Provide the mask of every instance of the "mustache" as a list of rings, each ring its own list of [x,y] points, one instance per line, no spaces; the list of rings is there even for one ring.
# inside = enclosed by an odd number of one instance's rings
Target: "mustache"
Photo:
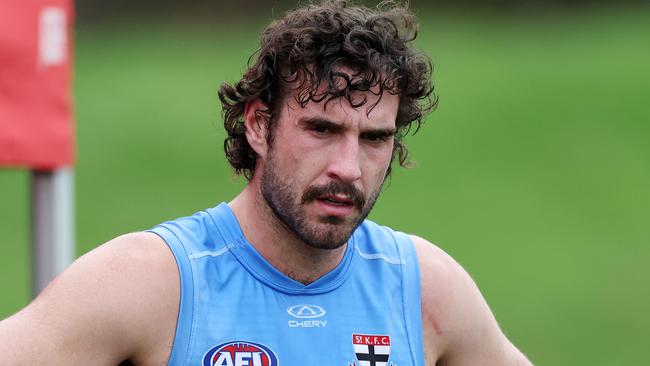
[[[361,208],[365,206],[366,200],[362,192],[356,188],[353,184],[346,184],[341,182],[333,181],[329,183],[321,186],[313,186],[308,188],[304,193],[301,200],[303,204],[317,199],[322,196],[329,195],[343,195],[350,199],[356,207]]]

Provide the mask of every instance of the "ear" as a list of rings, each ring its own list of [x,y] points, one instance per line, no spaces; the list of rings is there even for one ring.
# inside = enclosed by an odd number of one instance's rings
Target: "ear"
[[[246,104],[243,116],[247,141],[252,148],[260,157],[265,158],[268,150],[267,142],[266,138],[268,125],[268,116],[263,111],[267,110],[267,106],[260,99],[256,99],[246,103]]]

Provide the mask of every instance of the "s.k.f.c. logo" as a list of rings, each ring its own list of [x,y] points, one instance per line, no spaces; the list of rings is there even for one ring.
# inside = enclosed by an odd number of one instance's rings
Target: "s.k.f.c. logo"
[[[352,342],[355,355],[359,366],[390,366],[394,363],[389,363],[391,343],[389,335],[382,335],[352,334]],[[357,365],[356,361],[353,365]]]
[[[268,347],[262,344],[244,341],[232,341],[220,344],[210,349],[205,355],[203,359],[203,366],[279,366],[279,362],[277,357],[273,351]]]

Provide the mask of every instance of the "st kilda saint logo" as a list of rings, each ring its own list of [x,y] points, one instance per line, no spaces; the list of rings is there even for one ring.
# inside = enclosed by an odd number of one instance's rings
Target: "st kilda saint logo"
[[[277,357],[273,351],[268,347],[262,344],[244,341],[232,341],[220,344],[210,349],[203,358],[203,366],[279,366],[279,362]]]
[[[375,335],[353,334],[352,337],[352,342],[356,359],[356,361],[348,365],[361,366],[389,366],[393,363],[389,363],[390,351],[390,337],[387,335]]]

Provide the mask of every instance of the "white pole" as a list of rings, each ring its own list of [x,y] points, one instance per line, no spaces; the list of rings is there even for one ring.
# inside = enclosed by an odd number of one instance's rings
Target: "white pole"
[[[32,293],[35,298],[54,277],[63,271],[72,261],[75,255],[74,218],[74,189],[73,168],[63,168],[52,171],[32,171],[31,177],[32,253]]]

